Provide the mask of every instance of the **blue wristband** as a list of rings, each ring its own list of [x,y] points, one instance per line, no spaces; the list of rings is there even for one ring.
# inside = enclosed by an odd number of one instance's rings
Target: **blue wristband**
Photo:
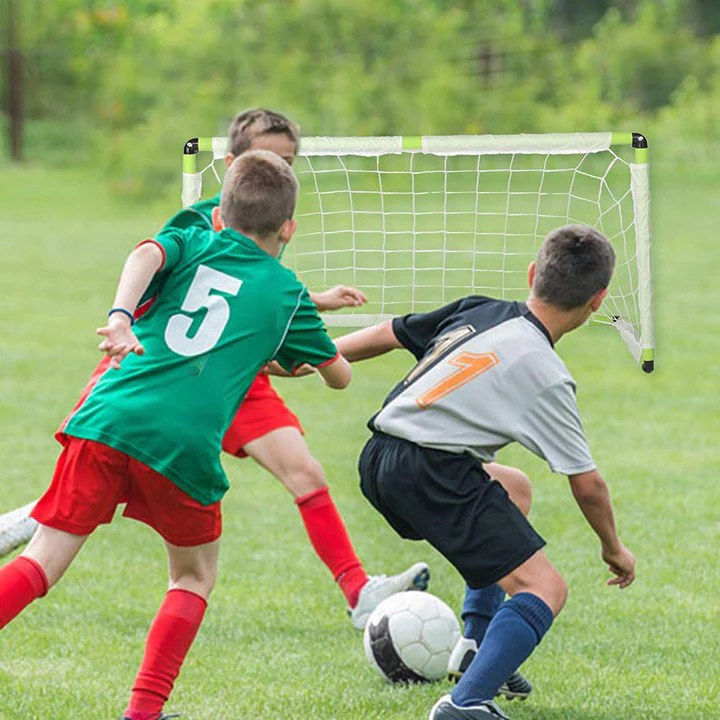
[[[131,312],[124,308],[116,307],[111,309],[108,313],[108,319],[115,313],[121,313],[125,315],[130,321],[131,326],[133,326],[135,322],[135,318]]]

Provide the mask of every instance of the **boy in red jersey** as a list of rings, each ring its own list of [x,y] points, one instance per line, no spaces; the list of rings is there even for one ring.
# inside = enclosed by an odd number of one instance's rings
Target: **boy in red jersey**
[[[219,232],[201,228],[169,229],[137,247],[126,261],[107,326],[97,331],[105,337],[100,347],[110,358],[110,366],[63,428],[63,449],[51,485],[32,512],[40,527],[24,554],[0,569],[0,629],[59,580],[97,525],[111,521],[118,504],[126,503],[124,514],[151,525],[166,541],[171,587],[149,632],[144,659],[125,716],[125,720],[163,720],[163,707],[201,623],[216,576],[221,524],[220,500],[229,486],[220,463],[221,440],[256,374],[274,357],[287,369],[302,361],[314,365],[330,387],[344,388],[350,380],[350,367],[337,353],[309,296],[294,274],[276,260],[296,228],[292,219],[298,184],[288,165],[270,151],[246,153],[230,166],[220,208],[213,212]],[[157,298],[143,320],[134,328],[134,312],[151,284]]]

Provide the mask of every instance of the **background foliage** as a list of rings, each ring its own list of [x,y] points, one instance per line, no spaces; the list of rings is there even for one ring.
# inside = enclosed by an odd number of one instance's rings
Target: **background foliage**
[[[32,157],[75,162],[90,159],[99,163],[117,189],[139,196],[177,182],[178,149],[188,136],[223,133],[226,122],[237,110],[258,104],[281,109],[299,121],[306,134],[368,134],[497,133],[613,129],[646,131],[660,157],[702,159],[720,138],[720,4],[711,0],[488,0],[281,0],[138,0],[132,3],[91,0],[26,1],[20,13],[25,70],[29,149]]]

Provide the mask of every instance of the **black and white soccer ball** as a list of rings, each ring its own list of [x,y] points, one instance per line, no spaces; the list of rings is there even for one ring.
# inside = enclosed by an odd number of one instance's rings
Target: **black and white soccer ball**
[[[442,601],[430,593],[413,591],[408,591],[393,595],[379,604],[369,617],[364,633],[364,645],[366,656],[374,669],[385,681],[397,683],[419,683],[436,681],[447,676],[449,657],[460,637],[460,625],[453,611]]]

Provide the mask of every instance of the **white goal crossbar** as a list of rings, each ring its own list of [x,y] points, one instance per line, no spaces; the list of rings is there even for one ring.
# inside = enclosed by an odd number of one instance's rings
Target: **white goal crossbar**
[[[312,289],[321,290],[336,284],[356,284],[371,295],[370,307],[324,316],[328,325],[351,327],[368,325],[403,313],[427,310],[467,294],[487,294],[506,299],[524,299],[526,271],[546,233],[563,224],[580,223],[599,228],[612,240],[617,256],[616,273],[603,306],[592,322],[612,325],[618,330],[636,360],[648,373],[654,368],[654,348],[649,178],[647,140],[639,133],[591,133],[400,137],[303,137],[295,169],[302,185],[297,216],[300,228],[284,259]],[[182,200],[185,207],[219,190],[224,175],[228,138],[215,137],[190,139],[184,147]]]

